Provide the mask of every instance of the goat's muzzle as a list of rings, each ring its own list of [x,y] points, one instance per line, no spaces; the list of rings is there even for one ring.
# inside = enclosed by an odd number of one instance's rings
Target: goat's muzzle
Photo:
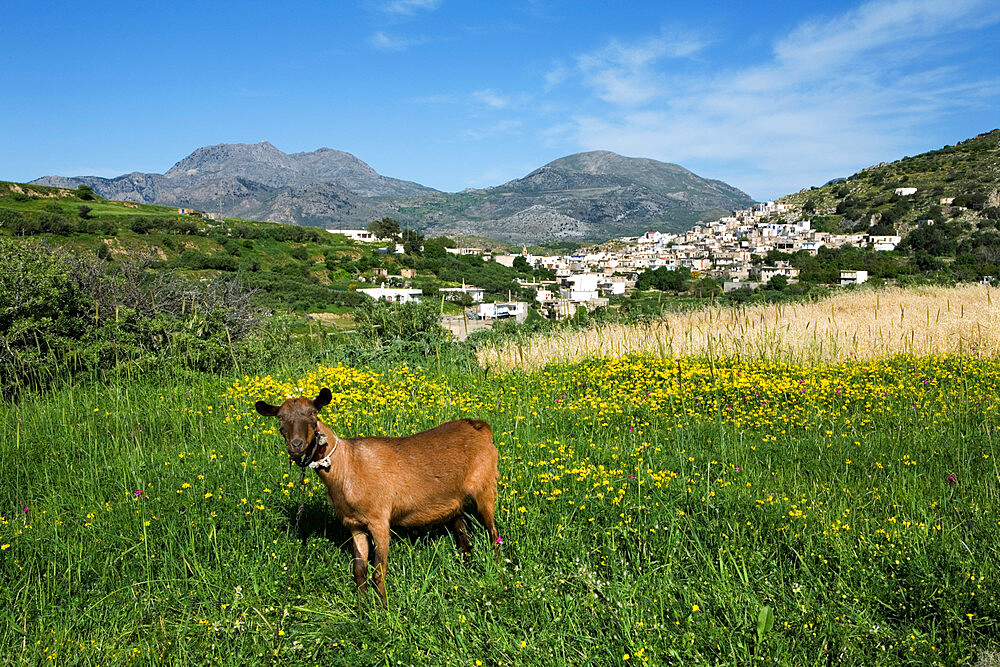
[[[287,451],[290,457],[295,458],[299,458],[306,452],[307,446],[306,441],[300,438],[287,442]]]

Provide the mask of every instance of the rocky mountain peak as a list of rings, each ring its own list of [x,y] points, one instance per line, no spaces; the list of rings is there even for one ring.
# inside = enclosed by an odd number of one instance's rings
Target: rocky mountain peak
[[[199,148],[173,166],[166,174],[133,173],[115,178],[47,176],[34,182],[69,187],[84,183],[106,198],[220,211],[228,216],[326,226],[363,225],[386,215],[412,227],[430,234],[451,233],[478,235],[519,242],[535,242],[544,238],[604,239],[618,235],[639,233],[648,229],[678,229],[752,203],[750,196],[722,182],[704,179],[678,165],[647,159],[625,157],[609,151],[592,151],[559,158],[522,177],[497,187],[452,194],[440,192],[413,182],[386,177],[350,153],[325,147],[309,152],[285,153],[266,141],[249,144],[219,144]]]
[[[177,163],[163,175],[170,178],[212,175],[231,176],[243,176],[272,185],[278,185],[282,181],[281,174],[294,170],[294,164],[290,157],[265,140],[254,144],[220,144],[199,148]]]

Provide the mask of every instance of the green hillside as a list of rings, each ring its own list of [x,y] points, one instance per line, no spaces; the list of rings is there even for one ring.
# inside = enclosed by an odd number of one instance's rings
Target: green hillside
[[[148,271],[164,271],[194,279],[237,274],[247,286],[256,290],[255,300],[261,305],[292,310],[324,309],[354,304],[357,295],[346,295],[352,277],[338,268],[351,264],[367,269],[378,263],[371,249],[315,228],[232,219],[212,220],[202,214],[182,214],[175,208],[103,200],[90,192],[12,183],[0,183],[0,220],[6,233],[15,237],[33,236],[52,244],[99,257],[111,262],[125,260],[139,263]]]
[[[425,240],[418,233],[412,236],[425,250],[396,255],[386,252],[386,244],[361,244],[319,228],[226,218],[219,220],[199,211],[180,213],[177,208],[104,200],[86,188],[68,189],[0,181],[0,235],[23,239],[34,238],[85,256],[99,257],[110,263],[125,261],[137,264],[147,273],[168,272],[173,276],[198,281],[211,278],[235,279],[252,292],[255,305],[285,311],[308,312],[345,312],[367,300],[354,290],[386,282],[401,285],[400,270],[412,269],[416,274],[406,281],[414,287],[433,293],[437,287],[465,280],[499,295],[516,288],[517,272],[493,263],[483,263],[479,257],[455,257],[443,251],[454,242],[447,238]],[[490,248],[502,246],[492,241]]]
[[[1000,234],[997,229],[1000,212],[1000,130],[993,130],[957,144],[893,162],[868,167],[846,179],[786,196],[778,201],[795,205],[794,217],[802,216],[811,220],[815,229],[836,233],[899,234],[904,238],[899,250],[910,256],[915,270],[927,272],[950,272],[955,279],[968,280],[1000,275]]]

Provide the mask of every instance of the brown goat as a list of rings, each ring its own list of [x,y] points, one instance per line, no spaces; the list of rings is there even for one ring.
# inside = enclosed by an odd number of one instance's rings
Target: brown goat
[[[318,419],[319,411],[333,399],[330,390],[324,387],[315,399],[301,398],[286,399],[279,407],[259,400],[254,406],[260,415],[278,417],[290,457],[301,465],[313,467],[327,488],[329,500],[353,538],[354,574],[360,597],[366,590],[370,533],[375,549],[374,580],[382,605],[386,605],[385,578],[391,526],[411,528],[450,522],[460,549],[467,554],[469,542],[462,510],[467,503],[473,504],[499,553],[500,540],[494,521],[494,509],[497,490],[497,450],[492,441],[492,430],[486,422],[466,419],[452,421],[407,437],[340,438]]]

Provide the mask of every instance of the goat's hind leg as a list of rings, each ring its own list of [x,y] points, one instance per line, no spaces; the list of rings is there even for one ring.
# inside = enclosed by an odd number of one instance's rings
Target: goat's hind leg
[[[495,506],[495,490],[491,489],[487,489],[478,495],[475,499],[477,512],[488,532],[491,541],[493,545],[496,556],[499,557],[501,542],[494,518]]]
[[[372,524],[369,529],[372,536],[375,550],[375,564],[373,576],[375,585],[383,608],[387,608],[387,597],[385,587],[385,579],[387,571],[387,558],[390,540],[390,531],[389,520],[383,522]]]

